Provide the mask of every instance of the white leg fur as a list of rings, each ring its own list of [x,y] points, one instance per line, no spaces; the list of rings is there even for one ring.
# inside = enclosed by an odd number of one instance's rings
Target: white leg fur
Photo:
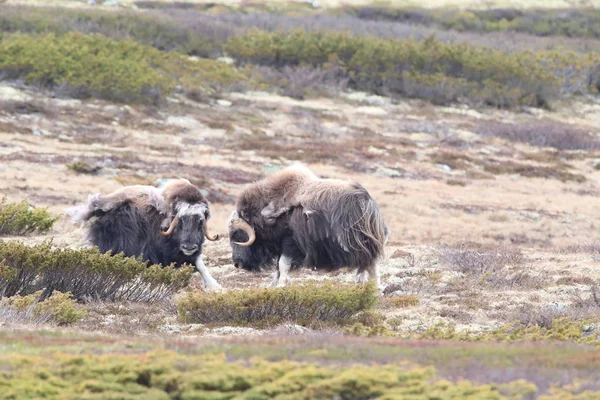
[[[273,280],[270,283],[268,287],[276,287],[280,276],[279,269],[277,269],[273,276]]]
[[[370,281],[376,281],[376,282],[379,288],[381,284],[380,279],[380,277],[378,271],[377,265],[374,264],[365,270],[368,272],[368,277]]]
[[[355,280],[355,282],[359,284],[366,283],[367,281],[367,276],[368,272],[365,270],[364,270],[360,272],[357,272]]]
[[[364,284],[368,281],[375,281],[380,292],[382,295],[384,287],[381,285],[380,278],[378,271],[377,265],[372,265],[367,268],[361,272],[357,272],[356,279],[356,283],[360,284]]]
[[[367,270],[369,277],[369,281],[375,281],[380,293],[382,296],[385,288],[381,283],[377,265],[376,264],[371,266],[367,269]]]
[[[283,255],[279,258],[278,267],[279,277],[276,284],[277,287],[283,287],[287,285],[291,280],[289,277],[289,273],[292,264],[292,260],[288,257]]]
[[[204,283],[206,289],[211,291],[214,290],[221,290],[222,288],[221,286],[210,274],[202,259],[202,254],[197,258],[195,268],[200,274]]]

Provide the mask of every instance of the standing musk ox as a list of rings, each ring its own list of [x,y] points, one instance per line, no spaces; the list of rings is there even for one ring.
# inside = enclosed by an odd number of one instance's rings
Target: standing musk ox
[[[260,270],[262,266],[277,264],[277,270],[270,286],[284,286],[289,280],[290,269],[302,266],[325,270],[331,270],[347,267],[357,270],[356,282],[362,283],[367,281],[367,277],[380,285],[377,264],[378,259],[382,256],[389,233],[377,204],[363,186],[355,182],[333,179],[320,179],[305,166],[297,165],[285,169],[251,185],[242,192],[238,199],[237,208],[229,218],[228,227],[234,266],[253,271]]]
[[[138,185],[125,187],[107,195],[94,194],[89,196],[87,204],[76,207],[70,211],[74,223],[91,220],[87,227],[88,240],[103,252],[111,251],[113,255],[122,252],[127,256],[141,257],[150,264],[159,264],[166,266],[174,262],[177,267],[187,263],[194,265],[200,274],[207,289],[217,289],[221,287],[210,274],[202,259],[202,247],[205,236],[209,241],[217,240],[219,236],[211,237],[207,231],[207,221],[211,217],[208,203],[198,188],[185,179],[178,179],[167,184],[162,190],[151,186]]]

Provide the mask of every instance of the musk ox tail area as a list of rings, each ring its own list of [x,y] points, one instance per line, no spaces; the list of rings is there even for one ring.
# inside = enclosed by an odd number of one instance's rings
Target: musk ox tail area
[[[101,194],[97,193],[88,196],[88,200],[86,204],[81,204],[66,210],[66,214],[70,219],[73,224],[83,223],[87,221],[94,216],[95,208],[94,210],[94,205]]]
[[[96,210],[94,216],[97,218],[90,222],[88,233],[88,240],[99,248],[101,252],[105,252],[110,251],[114,254],[122,252],[127,256],[137,257],[142,256],[145,260],[155,263],[159,261],[155,254],[145,254],[152,250],[146,245],[149,239],[154,237],[159,230],[159,226],[153,226],[154,219],[148,217],[147,210],[142,210],[130,203],[124,203],[108,212],[100,210]]]
[[[363,187],[356,183],[335,195],[324,194],[316,197],[314,201],[304,203],[302,209],[303,221],[299,220],[298,213],[293,213],[294,225],[301,228],[297,231],[296,239],[306,251],[307,256],[306,263],[330,269],[344,267],[364,269],[375,264],[384,253],[384,247],[389,233],[378,205]]]
[[[363,187],[357,184],[354,188],[343,193],[331,205],[332,226],[339,227],[336,233],[336,238],[343,249],[357,255],[356,265],[364,266],[373,264],[379,257],[383,256],[387,233],[386,226],[378,205]]]

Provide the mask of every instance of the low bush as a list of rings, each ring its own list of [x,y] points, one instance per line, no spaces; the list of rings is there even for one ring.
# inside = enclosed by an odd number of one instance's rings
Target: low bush
[[[600,149],[600,140],[583,129],[569,124],[552,121],[546,121],[542,120],[515,124],[492,121],[488,121],[478,127],[476,132],[484,136],[489,136],[498,137],[513,141],[527,143],[533,146],[550,147],[560,150],[581,150],[594,151]]]
[[[600,11],[588,8],[554,9],[490,9],[456,10],[446,9],[442,10],[414,8],[398,8],[378,6],[364,6],[362,7],[349,7],[335,12],[355,16],[364,20],[391,21],[430,26],[461,31],[485,32],[504,31],[519,32],[541,36],[562,36],[588,38],[600,38]]]
[[[263,85],[269,88],[276,88],[282,95],[301,100],[308,96],[329,95],[338,93],[347,87],[347,79],[340,77],[333,71],[325,71],[307,66],[275,68],[263,66],[259,66],[252,69],[252,73],[259,86]]]
[[[223,294],[198,291],[187,293],[178,303],[179,318],[187,323],[203,323],[239,325],[271,326],[286,322],[291,322],[301,325],[313,326],[317,324],[342,324],[348,321],[353,315],[371,308],[377,303],[377,288],[374,284],[360,285],[343,285],[331,283],[311,283],[304,285],[292,285],[285,288],[261,289],[246,289]]]
[[[13,317],[13,321],[17,322],[21,320],[29,321],[48,322],[55,323],[59,325],[68,325],[79,321],[86,315],[86,311],[73,300],[70,293],[62,293],[58,291],[54,292],[51,296],[41,301],[38,301],[42,295],[42,290],[25,296],[14,296],[9,298],[5,298],[0,301],[0,305],[5,309],[11,310],[17,312],[17,318]]]
[[[157,103],[177,85],[192,89],[213,90],[240,80],[242,76],[226,64],[204,59],[194,61],[175,53],[162,52],[151,47],[142,45],[128,39],[116,41],[98,34],[86,35],[75,33],[71,33],[61,36],[50,34],[41,36],[13,35],[0,42],[0,74],[4,79],[13,80],[23,79],[25,83],[51,89],[62,95],[82,98],[93,97],[122,102],[130,102]]]
[[[155,301],[166,298],[189,284],[193,269],[188,266],[177,269],[171,266],[164,268],[158,265],[148,266],[143,261],[118,254],[113,256],[108,253],[103,254],[96,248],[78,250],[53,248],[49,242],[30,247],[17,242],[0,242],[0,296],[27,295],[43,289],[40,299],[44,300],[54,292],[70,293],[77,300],[93,299],[110,300]]]
[[[502,246],[480,249],[462,245],[457,247],[449,247],[441,250],[441,257],[444,263],[453,269],[463,274],[464,278],[478,285],[497,290],[503,290],[517,287],[526,288],[541,288],[549,284],[549,278],[544,275],[533,275],[527,272],[522,266],[525,260],[524,256],[518,249]]]
[[[150,14],[120,10],[116,12],[105,11],[57,8],[44,8],[20,6],[5,6],[0,17],[0,32],[11,33],[40,34],[54,33],[58,35],[62,35],[72,32],[78,32],[84,34],[101,34],[114,40],[130,39],[144,45],[148,45],[163,51],[176,51],[194,56],[207,57],[218,54],[219,44],[216,36],[198,34],[192,29],[165,15]]]
[[[100,166],[92,166],[87,163],[83,161],[76,161],[74,162],[66,165],[67,168],[77,173],[84,174],[92,174],[92,175],[97,173],[103,168]]]
[[[521,399],[536,392],[535,386],[523,380],[497,385],[471,383],[465,380],[455,384],[437,377],[434,368],[405,365],[326,365],[288,361],[272,362],[257,358],[247,361],[227,362],[222,355],[179,355],[172,351],[156,351],[142,354],[58,354],[33,356],[10,354],[0,354],[0,362],[3,367],[0,383],[5,398],[18,400],[27,398],[178,399],[315,399],[344,399],[348,400],[375,399],[387,400],[396,399]]]
[[[242,62],[281,68],[285,67],[308,66],[346,78],[350,87],[382,94],[423,98],[438,103],[461,101],[477,104],[487,104],[498,107],[515,107],[520,105],[545,106],[560,96],[598,91],[593,85],[600,72],[597,67],[600,58],[599,54],[580,55],[562,52],[521,52],[507,53],[488,48],[469,45],[444,43],[432,37],[421,40],[386,40],[373,37],[354,37],[347,33],[330,32],[282,31],[272,33],[254,29],[230,39],[224,47],[225,51]]]
[[[216,57],[225,51],[243,62],[276,69],[263,69],[255,73],[265,84],[280,86],[284,94],[299,98],[319,88],[321,80],[326,86],[354,88],[384,94],[422,98],[440,104],[458,101],[474,104],[487,104],[498,107],[514,107],[519,105],[544,106],[559,97],[598,92],[600,67],[597,43],[587,43],[541,41],[529,43],[533,38],[518,40],[504,36],[494,37],[443,31],[427,28],[419,30],[407,23],[365,21],[355,17],[322,15],[287,16],[264,13],[245,15],[243,11],[219,13],[171,9],[136,13],[123,11],[105,12],[86,10],[39,9],[20,6],[9,6],[0,18],[0,30],[11,33],[16,32],[40,34],[53,33],[60,37],[78,32],[85,34],[101,34],[114,40],[139,43],[145,50],[145,56],[131,61],[134,68],[129,76],[126,61],[119,58],[120,50],[101,51],[102,59],[110,54],[108,64],[115,64],[113,73],[103,72],[89,82],[72,77],[63,81],[62,94],[82,96],[94,95],[122,101],[139,101],[141,87],[147,93],[140,98],[145,101],[155,101],[164,93],[160,90],[182,84],[177,77],[192,68],[190,63],[174,72],[166,64],[172,65],[172,55],[168,61],[149,56],[148,48],[204,57]],[[121,86],[125,79],[130,87],[123,93],[118,85],[114,93],[107,93],[102,82],[110,81],[113,76]],[[221,69],[220,80],[233,74],[231,66],[212,64]],[[71,87],[72,81],[87,83],[82,87]],[[74,47],[85,49],[87,44],[79,42]],[[48,54],[34,50],[40,59]],[[205,65],[199,67],[201,76],[205,74]],[[233,82],[245,81],[238,74]],[[10,75],[14,69],[3,72]],[[432,39],[437,32],[439,39]],[[566,53],[563,48],[573,49]]]
[[[518,342],[529,341],[560,341],[600,346],[600,332],[589,331],[593,321],[574,321],[567,318],[557,318],[552,320],[550,325],[546,327],[538,325],[525,325],[519,322],[511,323],[487,332],[480,333],[476,333],[468,331],[462,332],[458,332],[453,324],[440,323],[428,328],[420,337],[424,339],[472,341]]]
[[[7,235],[24,235],[32,233],[45,233],[51,229],[54,224],[58,219],[58,217],[53,217],[46,209],[40,208],[33,208],[30,204],[25,201],[17,203],[8,203],[4,197],[0,203],[0,236]]]

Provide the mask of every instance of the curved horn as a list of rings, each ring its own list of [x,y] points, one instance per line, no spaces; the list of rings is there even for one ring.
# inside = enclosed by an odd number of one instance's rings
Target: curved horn
[[[255,241],[256,237],[254,230],[247,222],[240,218],[238,218],[234,221],[232,221],[231,227],[235,229],[239,229],[247,233],[249,238],[247,242],[233,242],[236,244],[243,247],[247,247],[252,245]]]
[[[167,231],[163,232],[161,230],[160,234],[163,236],[167,236],[171,235],[177,224],[179,220],[178,216],[176,215],[171,222],[171,223]]]
[[[215,241],[219,239],[219,235],[217,233],[216,235],[212,237],[208,234],[207,225],[207,221],[205,220],[203,225],[203,229],[205,237],[210,241]]]

